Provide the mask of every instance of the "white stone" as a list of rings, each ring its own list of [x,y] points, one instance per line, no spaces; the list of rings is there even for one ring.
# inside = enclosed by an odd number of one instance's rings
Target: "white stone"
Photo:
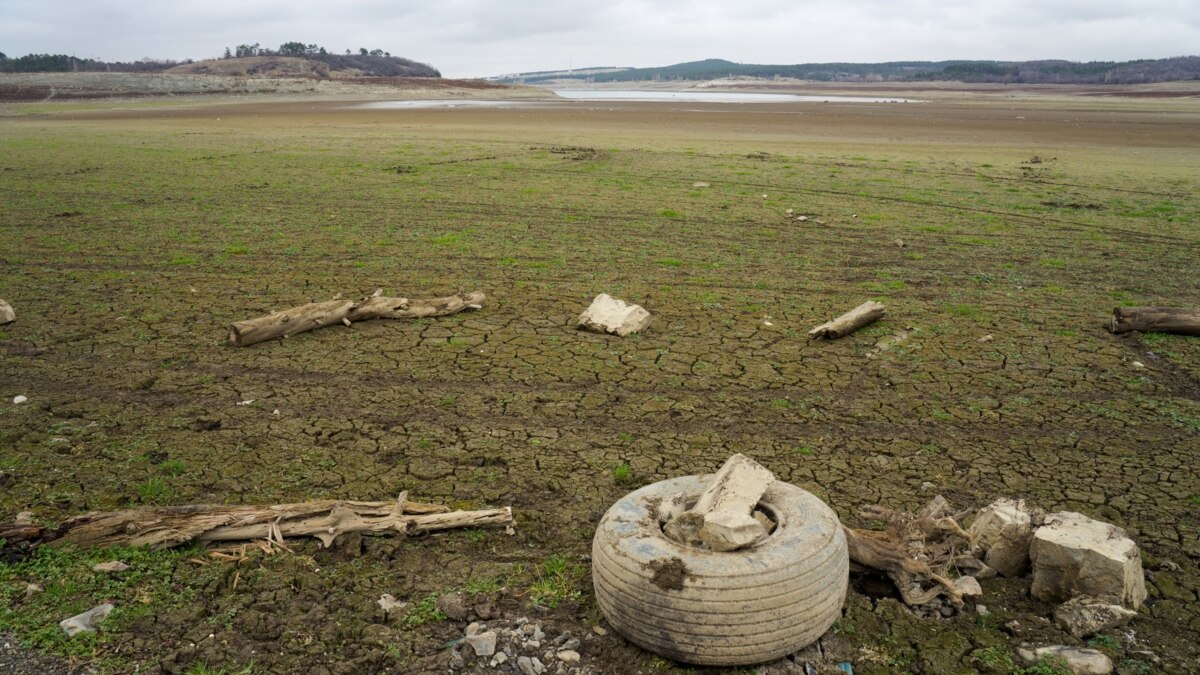
[[[706,515],[699,534],[701,540],[713,551],[733,551],[753,544],[767,533],[761,523],[748,513],[740,513],[729,511],[716,511]]]
[[[605,332],[623,337],[640,331],[647,327],[652,319],[650,313],[639,305],[630,304],[603,293],[595,297],[591,304],[580,316],[578,320],[579,327],[593,332]]]
[[[116,573],[127,571],[130,567],[129,565],[120,561],[111,561],[94,564],[92,568],[95,572]]]
[[[967,576],[963,576],[954,580],[954,584],[957,590],[964,596],[981,596],[983,592],[978,580],[973,577]]]
[[[73,636],[81,632],[94,632],[97,626],[115,607],[110,603],[104,603],[80,614],[61,621],[59,625],[68,636]]]
[[[578,663],[581,657],[579,653],[573,650],[563,650],[556,653],[557,658],[562,661],[571,664]]]
[[[16,319],[15,311],[7,301],[0,299],[0,325],[11,323]]]
[[[492,656],[496,651],[497,635],[495,631],[488,631],[465,637],[464,640],[474,651],[476,656],[483,657]]]
[[[1048,515],[1043,526],[1035,531],[1030,553],[1033,567],[1032,595],[1046,602],[1062,602],[1078,595],[1086,595],[1116,603],[1135,610],[1139,608],[1146,597],[1146,592],[1139,549],[1121,528],[1072,512],[1061,512]]]
[[[1135,611],[1088,596],[1078,596],[1054,609],[1054,619],[1075,638],[1084,638],[1125,624],[1138,615]]]
[[[1032,518],[1023,501],[1001,498],[981,509],[968,531],[977,548],[985,552],[984,563],[1006,577],[1019,576],[1025,572],[1029,563],[1029,553],[1032,537]]]
[[[1018,649],[1018,656],[1028,665],[1032,665],[1044,659],[1062,659],[1074,675],[1107,675],[1113,671],[1113,665],[1109,657],[1097,650],[1059,645],[1039,648],[1032,650],[1026,648]]]
[[[27,402],[28,398],[23,395],[17,395],[12,399],[12,403],[16,405],[22,404]]]

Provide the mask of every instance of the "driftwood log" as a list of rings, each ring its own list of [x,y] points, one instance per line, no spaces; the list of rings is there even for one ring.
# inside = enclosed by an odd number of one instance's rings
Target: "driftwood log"
[[[273,313],[265,316],[233,323],[229,335],[229,342],[236,346],[246,346],[278,338],[283,338],[335,324],[350,325],[354,322],[375,319],[410,319],[451,315],[466,310],[481,309],[486,294],[478,291],[437,298],[412,300],[405,298],[383,297],[381,288],[371,296],[358,300],[335,300],[305,305]]]
[[[836,339],[849,334],[883,317],[885,313],[885,305],[874,301],[867,301],[854,309],[832,320],[818,326],[808,332],[810,338]]]
[[[1200,336],[1200,310],[1180,308],[1156,307],[1116,307],[1109,325],[1110,332],[1118,334],[1133,331],[1170,333],[1195,336]]]
[[[7,545],[72,544],[80,547],[123,546],[145,546],[158,550],[171,548],[193,541],[235,541],[261,539],[281,542],[285,537],[310,536],[320,539],[327,548],[338,535],[355,532],[373,534],[413,534],[450,529],[498,525],[507,526],[513,523],[511,507],[476,511],[451,511],[445,506],[407,501],[404,494],[396,501],[374,502],[328,500],[265,506],[231,505],[197,505],[166,507],[144,507],[130,510],[84,514],[65,521],[56,528],[47,528],[20,522],[0,525],[0,537]]]
[[[0,299],[0,325],[2,325],[14,322],[16,318],[15,311],[7,301]]]

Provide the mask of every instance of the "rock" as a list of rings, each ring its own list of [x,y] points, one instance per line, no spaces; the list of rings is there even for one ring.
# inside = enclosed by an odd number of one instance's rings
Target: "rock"
[[[751,515],[726,511],[716,511],[705,516],[703,525],[699,535],[701,539],[711,550],[720,552],[733,551],[753,544],[766,534],[763,525]]]
[[[976,546],[985,553],[984,562],[1003,576],[1011,577],[1023,574],[1029,565],[1032,534],[1032,517],[1023,500],[1016,501],[1002,497],[982,509],[968,530]]]
[[[1136,616],[1137,612],[1099,599],[1086,596],[1078,596],[1055,608],[1054,617],[1058,624],[1076,638],[1082,638],[1123,625]]]
[[[453,670],[459,670],[465,667],[466,664],[464,659],[457,649],[451,649],[448,664],[449,668]]]
[[[80,614],[61,621],[59,625],[68,636],[73,636],[81,632],[94,632],[98,624],[114,609],[114,605],[110,603],[104,603]]]
[[[486,628],[486,624],[479,622],[472,622],[465,628],[465,636],[470,637],[483,632]]]
[[[495,631],[487,631],[465,637],[464,642],[468,644],[478,657],[486,657],[491,656],[496,653],[497,635]]]
[[[981,586],[976,578],[968,576],[963,576],[954,580],[954,585],[963,596],[980,596],[983,592]]]
[[[710,183],[701,181],[697,181],[693,183],[693,188],[699,188],[710,187]]]
[[[15,311],[7,301],[0,299],[0,325],[2,325],[14,322],[16,318]]]
[[[894,240],[894,242],[897,247],[902,248],[906,247],[906,243],[902,239],[898,238]]]
[[[12,399],[12,403],[15,405],[26,403],[29,399],[23,395],[17,395]]]
[[[577,651],[571,650],[560,650],[556,655],[558,659],[569,664],[578,663],[581,657]]]
[[[24,595],[25,599],[28,600],[38,593],[44,592],[44,588],[38,584],[32,583],[27,583],[25,588]]]
[[[977,614],[981,616],[987,616],[991,614],[990,610],[985,605],[979,604],[975,606]]]
[[[462,621],[467,619],[468,611],[464,603],[463,596],[459,593],[450,593],[441,596],[435,602],[435,606],[437,610],[442,612],[449,619],[455,621]]]
[[[495,614],[495,609],[493,605],[490,601],[484,601],[476,604],[473,609],[475,613],[480,620],[490,620]]]
[[[545,671],[545,666],[540,660],[535,657],[520,656],[517,661],[519,672],[523,675],[542,675]]]
[[[96,572],[113,573],[123,572],[131,568],[129,565],[120,561],[109,561],[111,562],[97,563],[91,569]]]
[[[1033,566],[1032,595],[1038,599],[1049,602],[1062,602],[1078,595],[1086,595],[1120,604],[1136,611],[1147,597],[1139,549],[1120,527],[1073,512],[1059,512],[1047,516],[1044,525],[1035,531],[1030,553]]]
[[[796,220],[801,222],[805,222],[809,219],[808,218],[807,216],[801,215],[796,218]]]
[[[507,654],[503,652],[497,652],[494,656],[490,663],[490,665],[494,668],[506,662],[507,662],[508,658]]]
[[[570,639],[561,645],[563,650],[572,651],[578,651],[581,647],[581,641],[578,639]]]
[[[1113,671],[1113,664],[1109,657],[1097,650],[1091,649],[1058,645],[1038,648],[1034,650],[1027,648],[1021,648],[1017,650],[1019,658],[1027,665],[1033,665],[1044,660],[1062,660],[1074,675],[1107,675]]]
[[[994,341],[994,336],[991,334],[986,334],[977,340],[977,342],[982,343],[988,343]]]
[[[647,327],[652,319],[650,313],[639,305],[630,304],[603,293],[595,297],[591,304],[578,318],[578,327],[594,332],[614,334],[623,337],[640,331]]]
[[[593,633],[599,636],[604,636],[608,634],[608,630],[599,625],[594,625],[592,628]]]

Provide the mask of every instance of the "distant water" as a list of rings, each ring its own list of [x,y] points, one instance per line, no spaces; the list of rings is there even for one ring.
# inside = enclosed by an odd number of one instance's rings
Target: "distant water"
[[[513,107],[519,104],[519,101],[509,100],[460,99],[433,99],[429,100],[404,100],[372,102],[354,106],[359,109],[410,109],[476,107],[489,108],[498,108]]]
[[[799,102],[856,102],[869,103],[916,102],[910,99],[887,97],[868,97],[825,95],[797,95],[789,94],[689,91],[666,91],[557,89],[553,92],[562,98],[586,101],[637,101],[650,102],[665,101],[669,102],[720,103],[776,103]]]

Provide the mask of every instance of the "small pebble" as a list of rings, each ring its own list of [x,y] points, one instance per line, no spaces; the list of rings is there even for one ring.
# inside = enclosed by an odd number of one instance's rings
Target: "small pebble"
[[[1131,364],[1133,368],[1137,369],[1141,369],[1145,368],[1145,366],[1142,362],[1138,361],[1133,361],[1132,364]]]
[[[603,636],[607,635],[608,631],[604,628],[599,625],[592,626],[592,631],[599,636]]]
[[[987,616],[991,614],[990,610],[984,605],[980,604],[975,606],[977,614],[981,616]]]
[[[27,402],[28,398],[23,395],[17,395],[12,399],[12,403],[16,405],[22,404]]]
[[[580,654],[573,650],[561,650],[556,655],[560,661],[571,664],[579,662],[580,658]]]

